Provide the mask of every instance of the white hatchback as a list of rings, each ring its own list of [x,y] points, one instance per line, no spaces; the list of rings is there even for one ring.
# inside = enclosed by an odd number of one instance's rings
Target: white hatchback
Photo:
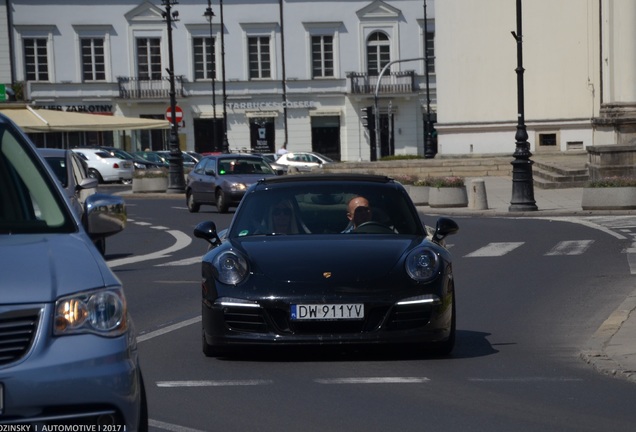
[[[131,160],[126,160],[112,156],[109,152],[99,149],[77,148],[72,150],[85,160],[88,166],[88,173],[89,177],[98,179],[99,183],[110,182],[116,182],[120,181],[125,184],[131,184],[134,170],[134,166]]]

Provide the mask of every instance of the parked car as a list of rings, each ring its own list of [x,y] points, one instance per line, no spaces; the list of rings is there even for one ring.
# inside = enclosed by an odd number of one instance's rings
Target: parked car
[[[277,164],[295,168],[301,171],[310,171],[313,169],[322,167],[325,164],[330,164],[335,162],[326,156],[313,152],[288,152],[281,155],[276,161]]]
[[[288,172],[288,165],[285,165],[277,163],[277,158],[280,156],[275,153],[255,153],[255,155],[263,157],[270,165],[275,170],[280,170],[284,172]]]
[[[277,174],[262,157],[248,155],[226,154],[211,156],[206,156],[188,173],[185,192],[187,205],[190,212],[198,212],[201,205],[216,205],[218,213],[227,213],[230,206],[236,206],[240,202],[248,187],[263,178],[276,176]]]
[[[202,346],[205,356],[228,355],[233,347],[380,344],[395,346],[401,344],[428,349],[438,354],[449,354],[454,346],[456,330],[455,291],[451,256],[444,246],[444,238],[459,229],[452,219],[439,218],[435,230],[424,226],[413,203],[402,185],[388,177],[357,174],[305,174],[262,179],[252,186],[244,196],[227,230],[218,233],[214,221],[201,222],[194,230],[194,235],[209,242],[211,248],[202,259]],[[351,211],[350,200],[366,196],[368,202]]]
[[[111,182],[120,182],[126,184],[131,184],[134,170],[132,161],[123,159],[113,156],[108,152],[100,149],[88,148],[74,148],[72,150],[85,160],[88,166],[88,173],[89,177],[96,178],[100,183]]]
[[[105,255],[106,245],[106,237],[113,235],[123,230],[126,224],[127,214],[123,198],[117,196],[97,194],[98,180],[88,176],[88,167],[85,160],[71,150],[59,149],[45,149],[41,148],[37,151],[47,162],[60,182],[73,208],[78,215],[89,235],[100,252]],[[108,214],[102,214],[102,203],[107,203],[109,210]],[[96,216],[92,216],[89,223],[88,215],[92,213],[101,214],[99,221]]]
[[[193,156],[187,152],[182,151],[181,154],[184,168],[191,168],[195,166],[199,161]],[[159,154],[163,157],[168,161],[170,151],[158,151],[157,153]]]
[[[79,217],[73,210],[58,180],[24,133],[4,115],[0,115],[0,252],[0,345],[2,352],[0,359],[0,422],[4,425],[28,425],[29,430],[42,430],[42,426],[86,425],[103,430],[145,431],[149,428],[144,387],[137,349],[135,327],[128,311],[123,287],[92,243]],[[111,207],[106,197],[97,202],[98,212],[89,211],[85,216],[89,226],[118,211],[117,206]]]
[[[140,151],[132,153],[136,156],[148,161],[164,167],[169,167],[169,163],[167,158],[163,155],[158,152],[154,151]]]
[[[99,148],[108,152],[113,156],[121,159],[128,160],[132,161],[135,169],[144,169],[161,168],[165,164],[152,162],[142,158],[138,156],[121,149],[113,147],[100,146]]]

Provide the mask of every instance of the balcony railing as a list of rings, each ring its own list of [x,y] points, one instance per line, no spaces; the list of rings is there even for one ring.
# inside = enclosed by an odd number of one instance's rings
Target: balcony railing
[[[118,77],[119,91],[119,97],[123,99],[145,99],[168,98],[170,91],[170,77],[163,77],[157,80],[135,77]],[[175,94],[181,97],[185,96],[183,89],[184,76],[180,75],[175,75]]]
[[[401,94],[412,93],[416,90],[414,85],[415,79],[415,71],[401,71],[399,72],[391,72],[382,76],[378,90],[380,94],[384,93]],[[375,75],[370,75],[366,73],[354,72],[348,72],[347,77],[350,81],[351,94],[375,94],[375,92],[379,76]]]

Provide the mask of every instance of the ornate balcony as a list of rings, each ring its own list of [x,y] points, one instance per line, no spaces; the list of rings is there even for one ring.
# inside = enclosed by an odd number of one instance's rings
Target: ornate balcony
[[[158,80],[135,77],[118,77],[119,91],[119,97],[123,99],[158,99],[169,98],[170,86],[170,77],[164,77]],[[177,96],[184,97],[183,84],[184,76],[180,75],[175,75],[175,92]]]
[[[415,82],[415,71],[401,71],[399,72],[391,72],[382,76],[378,90],[378,94],[401,94],[412,93],[416,91]],[[375,94],[375,92],[379,76],[375,75],[370,75],[366,73],[354,72],[350,72],[346,74],[350,82],[351,93],[356,94]]]

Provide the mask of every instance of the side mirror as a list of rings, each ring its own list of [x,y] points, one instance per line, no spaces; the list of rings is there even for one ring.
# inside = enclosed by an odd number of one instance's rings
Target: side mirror
[[[78,190],[85,189],[90,189],[97,188],[98,186],[98,179],[94,178],[87,177],[87,178],[82,179],[80,183],[76,186]]]
[[[440,217],[437,222],[435,232],[433,236],[433,241],[438,243],[442,241],[446,236],[454,234],[458,232],[459,228],[457,224],[454,220],[444,217]]]
[[[127,214],[124,199],[118,196],[105,194],[93,194],[86,198],[85,205],[85,217],[83,221],[85,229],[91,238],[101,238],[113,235],[123,230],[125,227],[127,219]]]
[[[193,233],[195,237],[200,238],[208,242],[213,248],[221,244],[221,240],[217,232],[216,224],[212,221],[206,221],[198,224],[195,228]]]

